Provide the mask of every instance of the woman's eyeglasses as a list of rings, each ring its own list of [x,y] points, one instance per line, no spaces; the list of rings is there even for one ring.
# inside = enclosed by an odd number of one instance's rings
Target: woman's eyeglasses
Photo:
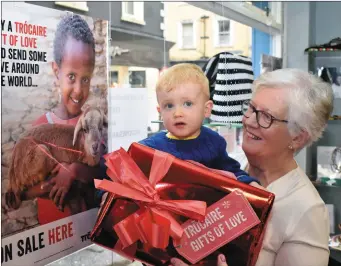
[[[268,128],[272,125],[273,121],[288,123],[288,121],[275,118],[275,117],[270,114],[266,112],[261,110],[257,110],[251,103],[250,100],[247,100],[242,103],[242,109],[243,115],[247,118],[249,118],[255,111],[256,115],[256,119],[259,126],[266,129],[267,128]]]

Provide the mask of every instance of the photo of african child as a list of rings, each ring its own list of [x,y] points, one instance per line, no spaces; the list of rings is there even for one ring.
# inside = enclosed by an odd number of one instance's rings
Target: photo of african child
[[[13,56],[14,48],[18,48],[16,52],[22,59],[33,50],[46,52],[46,61],[36,62],[35,67],[40,73],[21,72],[21,76],[31,76],[32,86],[15,85],[8,83],[2,87],[2,227],[2,236],[6,236],[52,222],[96,207],[93,179],[95,177],[100,156],[106,153],[107,145],[107,59],[106,54],[108,42],[107,36],[108,22],[71,13],[44,8],[43,14],[38,17],[34,5],[29,5],[30,9],[25,11],[25,18],[21,18],[20,10],[10,12],[9,16],[4,16],[4,31],[11,32],[10,24],[22,20],[31,25],[43,25],[46,29],[46,35],[37,37],[37,47],[13,47],[3,43],[8,56],[2,59],[12,64],[18,62],[33,63],[30,59],[18,61]],[[17,31],[19,37],[29,33]],[[1,73],[6,76],[14,73]]]

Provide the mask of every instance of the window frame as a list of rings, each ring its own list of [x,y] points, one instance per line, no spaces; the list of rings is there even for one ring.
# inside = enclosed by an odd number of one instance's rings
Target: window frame
[[[197,44],[196,43],[196,24],[194,20],[184,20],[178,23],[178,42],[177,40],[178,48],[180,49],[187,50],[191,50],[196,49]],[[186,47],[184,47],[183,40],[183,25],[186,24],[192,24],[192,46]]]
[[[71,2],[54,1],[55,5],[60,6],[71,8],[76,10],[88,12],[89,10],[88,6],[87,5],[87,1]]]
[[[146,23],[144,19],[144,2],[121,1],[121,8],[122,13],[121,16],[121,20],[124,21],[141,25],[146,25]],[[134,14],[132,14],[128,13],[128,3],[133,3],[133,8]]]
[[[216,48],[229,47],[233,46],[233,30],[234,24],[233,20],[218,16],[213,19],[213,31],[214,37],[213,35],[214,47]],[[221,44],[220,42],[219,21],[229,21],[230,25],[229,34],[229,42],[226,44]]]

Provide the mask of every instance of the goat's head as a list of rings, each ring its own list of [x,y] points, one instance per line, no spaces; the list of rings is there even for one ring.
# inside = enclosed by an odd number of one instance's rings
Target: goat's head
[[[79,119],[74,132],[73,145],[75,145],[79,132],[83,130],[84,136],[84,150],[87,156],[91,156],[94,160],[94,164],[98,164],[101,154],[101,142],[103,138],[102,132],[104,127],[107,127],[108,121],[107,117],[100,108],[93,107],[88,107],[83,113]]]

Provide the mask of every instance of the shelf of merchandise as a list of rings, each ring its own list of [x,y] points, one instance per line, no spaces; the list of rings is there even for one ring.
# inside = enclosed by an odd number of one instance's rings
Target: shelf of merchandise
[[[306,52],[304,53],[315,57],[337,57],[341,56],[341,50],[335,50],[333,51],[314,51]]]
[[[317,187],[325,188],[325,187],[333,189],[339,189],[341,192],[341,186],[337,185],[330,185],[321,183],[316,181],[312,181],[312,182],[316,188]]]
[[[341,121],[341,115],[334,115],[330,117],[329,120],[330,121]]]

